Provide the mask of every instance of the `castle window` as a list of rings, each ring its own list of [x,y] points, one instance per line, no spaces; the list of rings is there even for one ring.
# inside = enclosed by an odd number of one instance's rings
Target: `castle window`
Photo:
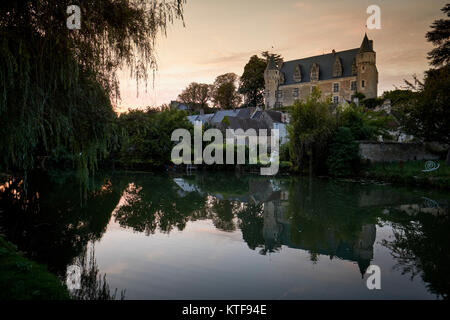
[[[339,102],[339,96],[333,96],[333,102],[334,104],[338,104]]]
[[[282,98],[283,96],[283,92],[281,90],[277,90],[276,93],[276,97],[278,98]]]
[[[319,71],[320,73],[319,66],[315,63],[313,63],[311,67],[310,74],[310,80],[313,81],[318,81],[319,79]]]
[[[333,83],[333,92],[337,93],[338,91],[339,93],[339,83]]]
[[[342,75],[342,65],[341,61],[339,57],[336,57],[333,67],[333,77],[341,77]]]
[[[361,85],[362,88],[365,88],[365,84],[366,84],[365,80],[362,80]]]
[[[293,90],[293,94],[292,94],[294,98],[298,97],[299,95],[299,88],[294,88]]]
[[[352,75],[357,75],[357,70],[358,72],[356,61],[356,59],[354,59],[352,65]]]
[[[294,72],[293,78],[294,82],[301,82],[302,80],[301,70],[300,65],[297,65]]]
[[[357,89],[357,82],[355,81],[351,81],[351,89],[352,91],[356,91]]]

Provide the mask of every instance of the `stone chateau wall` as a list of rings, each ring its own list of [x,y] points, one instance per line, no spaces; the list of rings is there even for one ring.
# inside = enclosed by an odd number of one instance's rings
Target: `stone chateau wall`
[[[360,141],[359,144],[360,155],[362,160],[369,160],[373,162],[395,162],[417,160],[438,160],[439,156],[427,151],[424,144],[418,143],[409,143],[387,142]]]

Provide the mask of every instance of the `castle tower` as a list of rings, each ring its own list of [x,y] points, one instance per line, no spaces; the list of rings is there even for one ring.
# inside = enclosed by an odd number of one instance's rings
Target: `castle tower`
[[[265,108],[270,109],[274,107],[278,99],[277,95],[278,87],[280,83],[281,76],[280,71],[277,66],[273,55],[269,55],[268,61],[266,69],[264,73],[265,85]]]
[[[378,78],[378,71],[376,65],[376,53],[373,49],[373,40],[369,40],[366,33],[358,53],[356,57],[357,73],[357,78],[358,84],[357,88],[360,93],[364,94],[366,98],[377,98]]]

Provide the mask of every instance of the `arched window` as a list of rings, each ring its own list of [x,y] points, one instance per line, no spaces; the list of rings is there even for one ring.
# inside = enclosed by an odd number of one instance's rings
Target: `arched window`
[[[313,63],[311,67],[310,74],[310,80],[313,81],[318,81],[319,79],[319,71],[320,73],[319,66],[315,63]]]
[[[341,77],[342,75],[342,66],[341,59],[338,57],[336,57],[333,67],[333,77]]]
[[[293,78],[294,82],[301,82],[302,80],[301,70],[300,65],[297,65],[294,72]]]

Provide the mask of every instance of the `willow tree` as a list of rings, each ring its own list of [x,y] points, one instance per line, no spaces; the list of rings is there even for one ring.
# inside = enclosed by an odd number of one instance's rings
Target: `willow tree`
[[[67,150],[85,178],[89,170],[95,168],[98,159],[105,154],[112,143],[115,117],[114,106],[120,98],[117,71],[126,66],[136,80],[138,91],[141,84],[146,85],[150,74],[157,68],[154,52],[155,42],[160,33],[165,34],[167,26],[175,20],[182,19],[184,0],[89,0],[85,1],[69,0],[13,0],[0,2],[0,170],[17,170],[26,173],[38,166],[39,160],[48,157],[57,157],[59,150]],[[69,5],[78,5],[81,10],[81,29],[70,30],[66,23],[69,16],[67,9]]]

